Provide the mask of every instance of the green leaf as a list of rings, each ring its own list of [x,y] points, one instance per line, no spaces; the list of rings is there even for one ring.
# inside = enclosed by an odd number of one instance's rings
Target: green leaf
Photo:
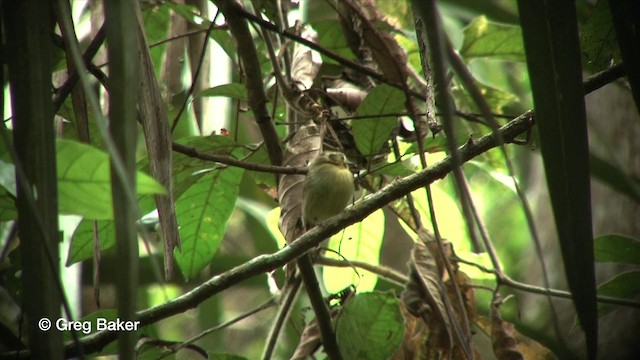
[[[405,105],[405,96],[403,92],[384,84],[378,86],[371,91],[357,109],[357,116],[363,117],[372,116],[376,117],[360,119],[352,122],[353,135],[358,149],[366,156],[376,154],[382,150],[383,146],[389,139],[393,130],[396,128],[398,123],[397,116],[387,116],[379,117],[377,116],[393,113],[397,113],[403,110]]]
[[[210,34],[210,38],[212,38],[225,52],[231,59],[236,59],[236,47],[234,39],[230,35],[228,30],[218,29],[214,29]]]
[[[583,63],[586,70],[594,73],[600,71],[604,70],[610,66],[612,60],[620,61],[621,57],[613,24],[607,1],[598,1],[593,8],[589,15],[585,25],[581,30],[581,43]]]
[[[176,3],[172,2],[163,3],[167,6],[174,12],[182,17],[190,23],[197,26],[203,27],[203,23],[205,19],[202,18],[199,14],[197,7],[193,5],[181,4]]]
[[[363,293],[354,297],[347,302],[337,322],[336,331],[337,342],[344,359],[364,359],[369,360],[388,359],[401,343],[404,335],[404,320],[399,308],[399,302],[392,293]]]
[[[169,32],[170,14],[169,7],[164,5],[157,6],[141,4],[141,7],[145,32],[148,44],[153,44],[166,39]],[[153,65],[154,64],[162,64],[164,56],[166,52],[166,44],[150,47],[149,50]],[[153,69],[157,77],[161,79],[161,66],[157,66]],[[92,142],[102,137],[97,137],[91,136]]]
[[[91,146],[73,141],[58,139],[57,144],[57,163],[59,202],[59,210],[61,214],[75,214],[90,219],[106,220],[113,218],[113,212],[111,188],[110,163],[108,154]],[[137,172],[136,186],[138,194],[162,194],[166,193],[165,189],[153,178],[141,172]]]
[[[15,201],[15,196],[8,191],[4,186],[0,186],[0,222],[15,220],[17,217],[17,211]]]
[[[248,172],[254,180],[256,184],[264,186],[268,188],[276,188],[276,177],[274,174],[265,172],[257,171],[248,171]],[[257,164],[270,165],[270,162],[268,154],[264,146],[262,146],[251,154],[246,161]]]
[[[626,236],[615,234],[610,234],[597,237],[594,244],[595,248],[595,260],[599,262],[610,262],[634,264],[640,264],[640,241]]]
[[[417,168],[416,166],[412,166],[409,161],[398,161],[390,163],[384,163],[378,164],[369,171],[374,174],[381,175],[385,175],[397,177],[402,177],[410,175],[416,172]],[[411,166],[413,170],[410,168]]]
[[[177,199],[203,176],[206,172],[214,167],[213,163],[191,157],[178,153],[174,153],[172,167],[174,179],[174,197]],[[91,258],[93,254],[93,221],[85,219],[79,225],[73,235],[67,261],[67,265]],[[181,139],[180,142],[202,152],[209,152],[226,155],[233,153],[243,154],[244,149],[229,138],[216,135],[205,137],[189,137]],[[112,221],[98,221],[98,233],[100,241],[100,246],[103,251],[110,249],[115,245],[115,229]],[[153,197],[149,195],[144,195],[139,197],[140,208],[143,215],[151,211],[156,207]],[[143,159],[138,163],[138,168],[148,168],[148,159]]]
[[[521,31],[520,27],[511,25],[502,24],[491,22],[484,16],[476,17],[463,31],[464,38],[460,53],[464,59],[469,60],[473,58],[488,57],[505,60],[523,62],[525,61],[525,54]]]
[[[180,230],[180,236],[183,242],[182,252],[176,252],[176,260],[185,278],[190,279],[195,277],[213,258],[218,249],[226,229],[226,225],[234,209],[239,192],[239,186],[243,173],[243,169],[232,167],[214,169],[208,172],[189,188],[185,192],[176,202],[176,209]]]
[[[200,92],[195,95],[197,97],[217,97],[215,96],[227,97],[247,101],[247,96],[246,87],[241,84],[233,83],[231,84],[225,84],[206,89]]]
[[[379,209],[360,222],[352,225],[331,237],[328,247],[336,252],[327,252],[328,258],[343,259],[349,261],[359,261],[378,266],[380,262],[380,251],[384,234],[385,217],[383,211]],[[373,290],[377,284],[378,276],[362,269],[346,268],[325,266],[323,270],[323,278],[326,289],[330,293],[336,293],[352,285],[356,285],[358,292],[365,292]]]
[[[552,207],[569,287],[571,291],[579,321],[585,332],[588,358],[595,359],[597,354],[598,320],[594,263],[589,164],[589,151],[584,100],[575,1],[548,1],[542,2],[518,1],[536,114],[536,123],[539,131],[541,148]]]
[[[601,284],[598,288],[598,295],[631,300],[636,298],[640,293],[640,271],[632,271],[630,272],[625,272],[618,275],[606,282]],[[598,306],[598,314],[600,318],[616,309],[616,307],[600,303]]]
[[[348,44],[341,27],[338,21],[334,20],[322,20],[324,21],[311,22],[311,26],[318,32],[318,45],[350,60],[356,59]],[[337,63],[332,59],[322,55],[324,63]]]
[[[626,1],[607,1],[610,11],[621,55],[623,61],[627,79],[630,85],[636,108],[640,113],[640,31],[640,12],[636,2],[628,0]]]
[[[84,219],[78,226],[74,232],[68,253],[66,265],[69,266],[80,261],[92,258],[93,254],[94,228],[94,220],[90,220]],[[101,251],[107,251],[115,246],[115,223],[111,220],[97,220],[98,237],[99,237]]]

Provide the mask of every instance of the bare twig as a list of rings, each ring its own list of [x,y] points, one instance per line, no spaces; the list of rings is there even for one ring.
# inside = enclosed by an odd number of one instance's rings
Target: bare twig
[[[213,154],[203,153],[193,148],[174,142],[171,145],[174,151],[178,152],[190,157],[197,158],[202,160],[216,162],[227,165],[243,168],[248,170],[271,173],[278,174],[306,174],[309,170],[305,167],[289,167],[252,163],[245,161],[235,159],[231,157]]]

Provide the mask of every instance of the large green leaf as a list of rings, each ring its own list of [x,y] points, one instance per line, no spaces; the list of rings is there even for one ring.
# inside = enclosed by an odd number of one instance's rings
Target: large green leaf
[[[174,197],[177,199],[203,176],[207,170],[214,167],[212,163],[178,153],[174,153],[172,166],[174,179]],[[67,265],[93,257],[93,252],[94,227],[92,220],[84,219],[74,233],[68,255]],[[227,155],[232,152],[239,152],[243,149],[230,138],[214,135],[207,137],[191,137],[180,140],[183,144],[203,152],[210,152]],[[103,252],[115,246],[115,229],[112,220],[98,221],[98,234],[100,241],[100,247]],[[142,216],[155,208],[154,198],[148,194],[138,197]],[[148,168],[148,161],[144,159],[138,163],[138,168],[144,169]]]
[[[589,154],[579,45],[575,3],[571,1],[552,1],[548,0],[536,2],[520,0],[519,5],[522,27],[542,153],[549,191],[568,282],[572,294],[580,324],[585,332],[588,358],[595,359],[597,354],[598,326],[591,209],[589,166]]]
[[[604,70],[610,66],[612,58],[619,62],[621,57],[617,42],[616,36],[612,21],[611,14],[609,10],[608,1],[598,1],[587,18],[586,23],[582,28],[580,33],[581,37],[582,53],[585,69],[591,72],[596,72]]]
[[[520,27],[511,25],[502,24],[491,22],[484,16],[480,16],[472,21],[463,31],[464,37],[462,46],[460,50],[460,55],[467,60],[474,58],[484,57],[521,62],[525,61],[525,54],[521,31]]]
[[[235,206],[239,191],[239,187],[244,171],[238,168],[229,167],[176,153],[173,166],[176,186],[176,211],[180,228],[180,235],[183,243],[182,252],[175,252],[177,262],[185,278],[193,278],[211,261],[219,246],[226,228],[226,224]],[[234,156],[238,158],[245,155],[247,150],[227,137],[216,135],[205,137],[192,137],[181,139],[181,143],[201,152],[212,153],[219,155]]]
[[[343,311],[338,319],[336,329],[336,337],[341,353],[345,359],[364,359],[369,360],[388,359],[402,341],[404,333],[404,320],[400,311],[398,299],[391,293],[362,293],[350,299],[344,307]]]
[[[113,213],[109,156],[105,152],[85,144],[67,140],[57,140],[57,169],[58,175],[59,209],[61,214],[73,214],[80,215],[87,219],[107,220],[113,218]],[[138,170],[137,175],[136,186],[138,194],[162,194],[167,192],[156,180]]]
[[[341,31],[341,27],[338,21],[334,20],[325,20],[321,21],[313,22],[310,25],[318,32],[318,44],[324,48],[344,57],[351,60],[355,58],[355,57],[348,44],[343,32]],[[336,63],[333,59],[323,56],[323,62],[330,63]]]
[[[68,253],[66,265],[69,266],[77,262],[92,258],[95,232],[94,231],[94,220],[88,220],[84,219],[78,226],[74,232]],[[115,246],[115,226],[113,220],[97,220],[97,232],[101,251],[107,251]]]
[[[383,116],[381,115],[397,113],[403,110],[405,105],[405,96],[403,92],[390,86],[384,84],[378,86],[371,91],[357,109],[357,115],[364,118],[352,121],[353,134],[357,147],[363,155],[374,155],[381,151],[385,143],[389,140],[391,133],[397,126],[397,116]],[[368,116],[375,116],[370,118],[365,118]]]
[[[204,175],[179,198],[176,204],[176,208],[180,230],[180,236],[183,242],[181,252],[176,252],[176,260],[185,278],[190,279],[194,277],[210,262],[217,251],[226,229],[226,225],[235,207],[239,191],[239,186],[243,173],[243,169],[230,167],[213,169]]]

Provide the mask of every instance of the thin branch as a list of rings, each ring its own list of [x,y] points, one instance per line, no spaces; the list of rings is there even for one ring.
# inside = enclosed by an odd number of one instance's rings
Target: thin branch
[[[173,124],[171,128],[172,133],[174,131],[189,101],[190,96],[194,93],[195,87],[197,86],[198,80],[206,54],[207,48],[210,38],[211,33],[215,27],[215,17],[209,27],[204,38],[202,48],[198,65],[192,78],[191,85],[186,95],[181,107],[173,121]]]
[[[289,167],[252,163],[240,160],[227,156],[213,154],[203,153],[193,148],[174,142],[172,144],[173,150],[190,157],[197,158],[202,160],[216,162],[249,170],[277,174],[305,174],[309,171],[306,167]]]
[[[255,308],[240,315],[234,318],[216,326],[207,329],[197,334],[186,340],[172,346],[170,346],[170,350],[157,359],[158,360],[163,359],[194,343],[196,341],[214,332],[231,326],[247,318],[271,307],[276,303],[274,298],[270,298],[269,300]]]
[[[572,299],[572,294],[566,291],[555,289],[537,286],[519,282],[503,274],[501,275],[494,269],[490,269],[476,263],[455,256],[454,260],[467,265],[475,267],[481,271],[486,273],[495,275],[499,285],[503,285],[515,289],[534,294],[549,296],[568,299]],[[640,308],[640,301],[597,295],[597,301],[603,304],[608,304],[636,308]]]
[[[208,32],[208,28],[206,29],[201,29],[185,32],[181,34],[171,37],[166,38],[153,43],[149,44],[149,48],[150,48],[161,45],[165,43],[181,39],[182,38],[200,34],[204,32]],[[221,29],[221,27],[216,27],[216,29]]]
[[[407,276],[399,272],[387,267],[373,265],[365,262],[359,261],[342,260],[322,256],[316,259],[316,263],[327,266],[340,267],[357,267],[375,274],[397,285],[402,286],[407,282]]]
[[[585,95],[598,89],[608,84],[613,82],[626,75],[625,69],[623,63],[619,63],[614,65],[609,68],[595,74],[582,83],[585,91]]]
[[[57,90],[53,99],[54,109],[54,113],[57,113],[60,107],[73,88],[80,78],[77,70],[70,74],[65,83]],[[90,67],[91,61],[102,45],[106,36],[104,23],[100,28],[83,54],[82,58],[87,67]]]
[[[299,276],[295,276],[289,284],[281,290],[285,293],[281,295],[280,305],[275,317],[271,328],[265,342],[265,347],[261,359],[266,360],[270,360],[275,349],[279,336],[284,325],[289,316],[289,314],[298,295],[302,284],[302,280]]]

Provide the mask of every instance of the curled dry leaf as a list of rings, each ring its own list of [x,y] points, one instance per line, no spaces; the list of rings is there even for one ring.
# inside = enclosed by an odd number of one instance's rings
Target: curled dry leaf
[[[376,24],[385,24],[376,10],[371,1],[365,0],[346,0],[338,2],[337,6],[341,24],[350,47],[357,53],[361,52],[364,44],[370,50],[372,59],[376,62],[386,78],[393,82],[400,83],[405,83],[408,76],[408,72],[406,67],[407,61],[407,55],[390,33],[380,29]]]
[[[297,359],[307,359],[313,355],[319,348],[322,345],[320,332],[315,319],[314,321],[306,325],[300,339],[300,341],[294,353],[291,358],[292,360]]]
[[[293,48],[293,53],[291,67],[291,76],[294,84],[299,90],[304,91],[310,89],[322,65],[322,59],[319,53],[296,42]],[[301,33],[301,37],[312,42],[317,43],[318,35],[316,31],[309,26],[306,26]]]
[[[281,231],[284,235],[287,242],[291,242],[304,232],[301,221],[301,207],[303,192],[304,175],[296,175],[286,174],[279,177],[278,194],[281,211],[279,226]],[[294,135],[288,144],[284,155],[283,166],[300,167],[306,166],[310,161],[319,154],[321,144],[320,131],[318,126],[310,122],[309,124],[301,127]]]
[[[444,354],[450,353],[453,343],[452,326],[442,298],[446,291],[442,286],[441,275],[435,260],[431,255],[429,250],[423,242],[417,242],[414,247],[411,254],[410,269],[410,276],[402,295],[403,302],[409,312],[415,316],[422,318],[427,325],[433,341],[431,345]]]
[[[497,293],[491,306],[491,330],[492,344],[495,355],[500,360],[513,360],[524,359],[523,355],[518,350],[518,345],[516,340],[513,336],[513,325],[502,320],[499,308],[502,302],[499,296]]]
[[[400,309],[404,319],[405,324],[405,328],[403,341],[399,348],[394,353],[390,359],[392,360],[421,359],[424,352],[423,345],[427,340],[429,334],[428,330],[419,320],[419,319],[411,314],[403,303],[400,303]]]
[[[352,113],[356,111],[358,107],[366,97],[367,93],[353,86],[347,85],[344,86],[328,88],[326,90],[327,94],[330,98],[347,111]]]

